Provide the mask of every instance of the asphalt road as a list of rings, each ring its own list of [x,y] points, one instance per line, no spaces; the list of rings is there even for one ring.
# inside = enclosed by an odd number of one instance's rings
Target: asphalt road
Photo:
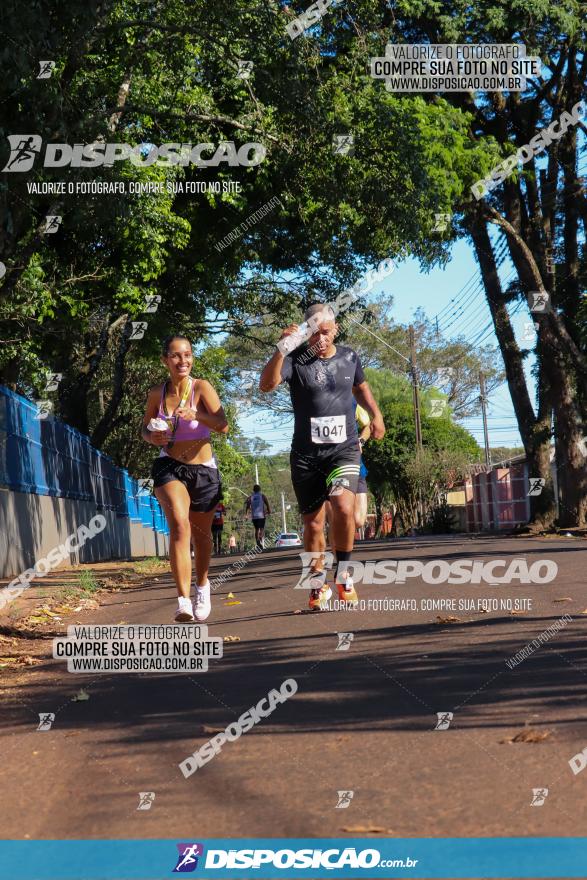
[[[70,674],[62,662],[48,660],[6,680],[2,733],[2,838],[67,838],[348,837],[584,836],[587,823],[587,771],[574,775],[568,761],[587,746],[587,628],[586,545],[583,539],[473,539],[454,537],[360,544],[355,555],[362,560],[548,559],[558,564],[558,577],[550,584],[430,585],[418,580],[358,587],[360,599],[416,599],[418,611],[366,610],[295,614],[307,605],[307,592],[293,589],[301,570],[296,550],[270,550],[254,560],[215,593],[209,635],[241,638],[224,645],[224,657],[199,674]],[[169,623],[176,608],[169,575],[106,597],[102,607],[75,619],[84,623]],[[289,677],[297,680],[298,693],[186,780],[177,764]],[[419,603],[443,598],[532,602],[526,613],[428,610]],[[573,620],[514,669],[505,662],[566,613]],[[548,735],[539,741],[509,741],[526,728]],[[40,712],[56,713],[51,731],[36,731]],[[349,651],[337,650],[337,632],[354,633]],[[436,730],[437,712],[453,712],[449,730]],[[151,809],[138,811],[139,792],[155,792]],[[354,792],[347,808],[337,808],[338,791]],[[543,805],[531,805],[534,789],[549,789]],[[215,559],[212,574],[220,574],[235,558]],[[241,604],[224,604],[230,589]],[[73,700],[82,687],[90,698]],[[40,649],[49,659],[50,641]]]

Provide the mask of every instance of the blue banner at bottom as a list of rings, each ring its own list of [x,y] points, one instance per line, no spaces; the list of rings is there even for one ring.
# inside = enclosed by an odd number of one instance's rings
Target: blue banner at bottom
[[[426,839],[418,838],[390,839],[286,839],[132,840],[0,841],[0,877],[4,880],[161,880],[183,874],[221,880],[236,878],[313,878],[363,878],[369,880],[376,878],[411,878],[417,880],[428,878],[512,878],[587,878],[587,838],[527,838]]]

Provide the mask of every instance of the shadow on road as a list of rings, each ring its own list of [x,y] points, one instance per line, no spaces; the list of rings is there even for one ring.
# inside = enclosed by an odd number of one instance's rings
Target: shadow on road
[[[78,725],[110,728],[122,747],[143,742],[209,738],[201,727],[223,728],[289,677],[298,681],[298,693],[247,735],[258,736],[324,731],[399,730],[433,730],[437,712],[454,711],[454,729],[506,728],[531,720],[532,726],[544,724],[539,718],[548,714],[548,726],[587,723],[587,646],[576,621],[512,670],[504,663],[525,645],[515,634],[515,623],[509,618],[494,618],[442,628],[428,623],[357,631],[349,652],[336,651],[336,629],[353,628],[348,614],[319,615],[334,630],[312,635],[301,631],[286,638],[249,640],[226,646],[224,659],[211,663],[207,674],[82,675],[65,674],[57,681],[54,673],[63,665],[44,664],[28,687],[24,702],[34,713],[67,704],[59,714],[59,727],[75,729]],[[18,701],[7,714],[4,724],[30,727],[31,715]],[[526,632],[534,625],[537,634],[559,618],[525,618]],[[79,687],[89,690],[90,700],[81,704],[69,702]]]

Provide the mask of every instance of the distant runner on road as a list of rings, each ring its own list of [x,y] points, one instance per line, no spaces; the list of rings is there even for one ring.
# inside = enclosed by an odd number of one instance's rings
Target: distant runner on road
[[[226,508],[222,501],[218,503],[215,509],[211,527],[215,554],[219,555],[222,550],[222,535],[224,523],[224,516],[226,513]]]
[[[221,484],[219,472],[209,439],[211,431],[228,433],[228,425],[220,400],[214,388],[207,380],[190,378],[193,361],[191,343],[185,336],[177,335],[166,338],[163,344],[162,361],[169,371],[169,381],[150,389],[141,434],[145,441],[161,448],[159,456],[154,462],[151,473],[154,481],[154,493],[165,513],[170,531],[170,563],[178,594],[178,607],[174,619],[179,622],[208,619],[211,609],[208,573],[212,545],[211,526],[215,509],[221,497]],[[190,534],[194,545],[196,574],[195,606],[190,599],[192,573]]]
[[[309,608],[318,611],[324,609],[332,594],[326,582],[322,556],[325,500],[329,500],[332,507],[331,546],[336,555],[337,566],[335,577],[339,598],[348,607],[355,607],[358,600],[352,579],[346,569],[353,548],[355,527],[354,502],[360,476],[360,448],[355,417],[355,400],[366,410],[371,420],[371,438],[380,439],[386,434],[383,419],[367,382],[357,352],[345,346],[335,346],[334,340],[339,330],[332,313],[324,310],[328,307],[318,304],[309,307],[304,316],[305,322],[320,312],[324,313],[306,345],[286,356],[278,349],[263,369],[259,385],[262,392],[273,391],[283,380],[289,384],[295,423],[290,457],[292,481],[304,523],[304,549],[315,554],[308,578],[310,588]],[[299,333],[299,325],[291,325],[282,332],[281,340]]]
[[[245,511],[250,511],[255,533],[256,545],[258,549],[263,549],[264,545],[263,541],[264,537],[266,516],[271,514],[270,506],[266,497],[261,491],[260,485],[256,484],[253,487],[253,493],[246,499],[245,506]]]

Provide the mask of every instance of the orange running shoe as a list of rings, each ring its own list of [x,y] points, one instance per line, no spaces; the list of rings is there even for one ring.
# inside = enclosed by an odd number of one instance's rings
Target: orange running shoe
[[[347,574],[341,576],[341,582],[337,581],[336,584],[340,601],[345,602],[348,608],[356,608],[358,605],[358,597],[355,589],[353,579]]]
[[[311,587],[309,601],[309,608],[313,611],[322,611],[327,610],[327,604],[332,596],[332,592],[326,583],[326,572],[315,572],[312,577],[308,579],[309,583]]]

